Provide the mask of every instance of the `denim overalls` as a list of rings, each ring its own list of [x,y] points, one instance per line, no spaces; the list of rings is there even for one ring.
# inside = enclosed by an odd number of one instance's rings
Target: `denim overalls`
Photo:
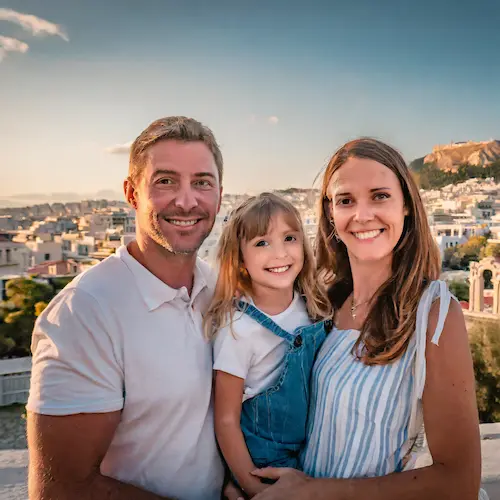
[[[236,304],[237,309],[243,312],[289,344],[284,358],[282,372],[279,379],[274,386],[244,402],[242,406],[241,427],[250,454],[255,465],[260,468],[267,466],[298,468],[298,459],[299,453],[305,442],[310,389],[310,377],[315,356],[326,336],[333,327],[332,320],[321,321],[304,327],[299,327],[291,334],[285,331],[270,318],[252,305],[239,300]]]

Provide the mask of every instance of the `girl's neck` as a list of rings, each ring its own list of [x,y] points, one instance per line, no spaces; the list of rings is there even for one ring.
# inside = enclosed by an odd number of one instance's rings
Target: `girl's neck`
[[[252,299],[256,307],[268,315],[273,316],[282,313],[289,307],[293,300],[294,294],[293,287],[288,290],[275,290],[267,288],[254,286],[252,293]]]
[[[353,281],[353,297],[355,305],[370,301],[381,285],[387,281],[391,275],[392,271],[391,265],[392,260],[369,262],[361,262],[351,258],[350,262]]]

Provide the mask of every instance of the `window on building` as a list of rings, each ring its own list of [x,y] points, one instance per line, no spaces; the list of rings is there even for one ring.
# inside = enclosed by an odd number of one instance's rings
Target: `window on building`
[[[2,260],[3,256],[3,252],[0,248],[0,262]]]
[[[9,263],[11,262],[11,251],[10,249],[6,249],[6,262]]]
[[[50,253],[45,253],[44,255],[44,259],[45,261],[49,261],[50,259]]]

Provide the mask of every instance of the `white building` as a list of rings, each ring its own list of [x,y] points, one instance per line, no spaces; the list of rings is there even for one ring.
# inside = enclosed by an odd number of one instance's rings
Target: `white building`
[[[96,251],[96,239],[92,236],[83,236],[77,233],[73,234],[63,234],[61,237],[62,251],[62,255],[65,259],[70,258],[77,259],[82,258],[86,258],[91,254]]]
[[[62,260],[63,255],[62,252],[62,245],[60,237],[55,237],[52,235],[45,234],[45,236],[41,235],[26,241],[25,244],[30,250],[30,266],[34,266],[47,261],[55,261]]]
[[[30,251],[24,244],[12,241],[7,237],[0,235],[0,277],[21,274],[30,266]]]

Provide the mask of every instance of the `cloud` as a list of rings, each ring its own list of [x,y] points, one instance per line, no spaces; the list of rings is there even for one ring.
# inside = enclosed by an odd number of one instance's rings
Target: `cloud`
[[[24,30],[29,31],[35,36],[48,35],[58,36],[69,43],[69,38],[66,32],[61,26],[40,18],[33,15],[25,14],[17,12],[11,9],[0,8],[0,20],[12,22],[21,26]]]
[[[112,154],[129,154],[131,145],[133,141],[132,141],[125,143],[116,145],[106,148],[105,152]]]
[[[7,52],[15,52],[26,53],[30,47],[25,43],[16,39],[0,35],[0,63],[5,56]]]
[[[268,119],[268,123],[275,125],[279,122],[279,118],[276,116],[269,116]]]

